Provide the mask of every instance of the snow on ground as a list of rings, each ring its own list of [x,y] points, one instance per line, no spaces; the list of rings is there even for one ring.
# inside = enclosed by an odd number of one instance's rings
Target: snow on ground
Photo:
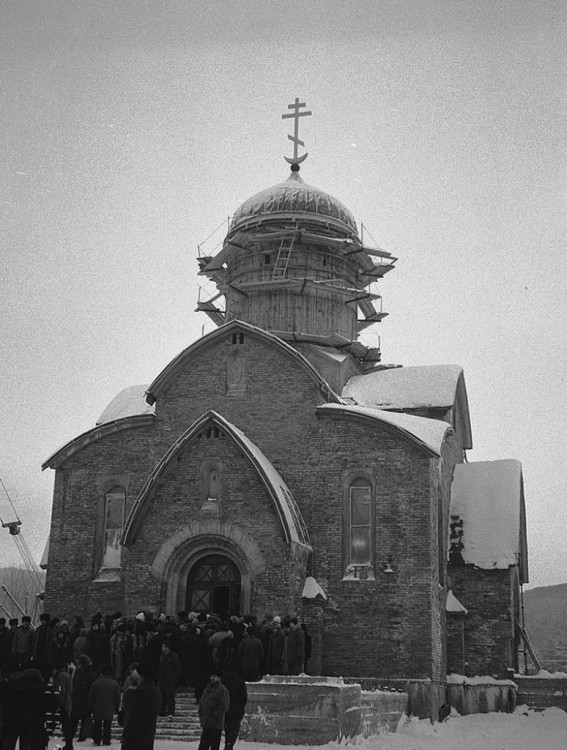
[[[444,723],[431,725],[428,720],[403,719],[396,733],[386,733],[364,739],[358,738],[349,743],[328,743],[324,750],[345,750],[345,744],[358,750],[539,750],[567,750],[567,713],[557,708],[549,708],[542,712],[535,712],[521,706],[512,714],[494,713],[463,716],[453,715]],[[180,742],[157,740],[153,750],[196,750],[198,742]],[[289,750],[289,745],[242,742],[238,741],[237,750]],[[51,740],[48,750],[53,750],[61,741]],[[294,746],[303,750],[318,750],[312,746]],[[113,741],[112,746],[118,750],[119,744]]]

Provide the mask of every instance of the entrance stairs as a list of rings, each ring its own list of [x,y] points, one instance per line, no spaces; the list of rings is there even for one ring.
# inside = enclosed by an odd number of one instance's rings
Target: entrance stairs
[[[201,731],[197,708],[194,697],[193,690],[181,690],[176,693],[176,714],[172,717],[158,717],[156,732],[156,739],[186,741],[198,741],[200,737]]]
[[[515,675],[513,678],[518,686],[517,699],[517,705],[526,705],[531,708],[540,711],[553,706],[567,711],[567,678],[561,678]]]

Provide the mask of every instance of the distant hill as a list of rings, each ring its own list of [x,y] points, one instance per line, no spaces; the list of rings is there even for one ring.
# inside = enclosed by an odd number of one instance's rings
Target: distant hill
[[[543,668],[553,671],[567,671],[567,583],[551,586],[534,588],[524,592],[525,621],[526,629]]]
[[[0,587],[6,586],[7,592],[0,588],[0,616],[7,617],[22,617],[21,612],[11,598],[15,600],[26,613],[33,617],[36,612],[36,594],[44,590],[45,580],[45,572],[41,571],[39,574],[42,584],[40,588],[34,575],[22,567],[0,568]]]

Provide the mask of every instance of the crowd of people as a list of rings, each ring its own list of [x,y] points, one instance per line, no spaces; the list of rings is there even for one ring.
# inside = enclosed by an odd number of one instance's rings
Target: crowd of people
[[[157,716],[174,716],[176,711],[175,693],[181,688],[192,689],[203,729],[199,750],[218,750],[224,729],[226,750],[232,750],[237,739],[247,700],[246,682],[257,681],[265,674],[295,675],[307,671],[311,650],[311,637],[297,617],[266,614],[261,623],[253,616],[222,618],[218,615],[183,611],[174,616],[140,612],[134,617],[125,617],[119,612],[109,615],[96,614],[87,625],[79,615],[72,622],[42,613],[37,629],[25,615],[21,620],[0,618],[0,750],[14,750],[19,739],[21,750],[44,750],[50,735],[59,730],[64,737],[66,750],[72,750],[75,737],[79,743],[91,736],[94,745],[110,745],[113,719],[122,724],[122,750],[152,750]]]

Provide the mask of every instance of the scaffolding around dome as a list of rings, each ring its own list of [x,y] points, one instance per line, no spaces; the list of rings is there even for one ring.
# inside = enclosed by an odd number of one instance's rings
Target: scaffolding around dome
[[[365,245],[353,215],[341,202],[326,192],[307,184],[295,171],[286,180],[257,193],[243,203],[234,214],[221,249],[217,254],[199,257],[199,273],[214,282],[218,291],[208,299],[198,301],[197,310],[205,312],[217,326],[234,319],[239,319],[267,330],[313,336],[325,341],[336,335],[350,341],[356,341],[360,332],[387,316],[381,306],[381,296],[375,289],[375,283],[393,269],[397,258],[387,251]],[[224,309],[220,300],[225,297]]]

